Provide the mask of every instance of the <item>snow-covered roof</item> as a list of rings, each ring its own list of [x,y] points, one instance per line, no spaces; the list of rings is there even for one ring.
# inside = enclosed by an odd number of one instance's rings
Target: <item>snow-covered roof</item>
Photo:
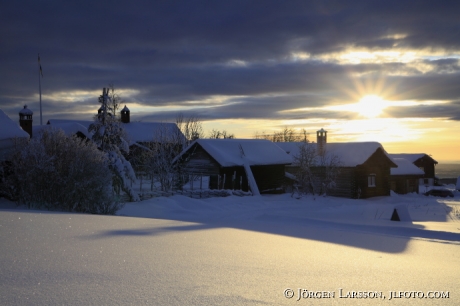
[[[27,139],[29,138],[29,134],[22,129],[17,122],[15,122],[11,119],[0,109],[0,160],[3,160],[11,151],[14,147],[14,139],[18,138]]]
[[[403,158],[413,163],[419,159],[425,157],[425,156],[430,158],[431,159],[437,164],[438,162],[428,155],[424,153],[400,153],[396,154],[390,154],[392,158]]]
[[[349,142],[347,143],[328,143],[324,145],[324,149],[326,150],[326,154],[329,154],[338,156],[340,160],[342,166],[347,167],[354,167],[358,165],[363,164],[370,156],[376,152],[379,148],[383,150],[383,148],[381,144],[377,142]],[[295,163],[294,155],[295,156],[299,154],[299,146],[303,143],[299,142],[278,142],[276,144],[291,156],[292,163]],[[308,146],[314,146],[314,149],[316,149],[317,143],[309,143]]]
[[[250,166],[261,165],[268,165],[291,164],[291,157],[286,154],[286,152],[269,140],[257,139],[199,139],[195,141],[179,155],[176,159],[179,158],[192,147],[197,144],[199,145],[223,167],[242,166],[247,162],[248,162]]]
[[[391,168],[391,175],[423,175],[425,172],[416,166],[410,161],[404,158],[398,158],[393,157],[393,154],[389,154],[393,161],[398,167],[396,168]]]
[[[121,123],[127,134],[130,146],[136,142],[149,142],[156,141],[160,142],[165,141],[171,141],[179,137],[181,142],[185,140],[185,138],[175,123],[147,122],[132,122],[128,123]],[[85,127],[87,132],[89,127],[94,121],[77,120],[55,119],[49,119],[49,124],[53,126],[60,127],[66,126],[66,124],[76,123]]]
[[[129,108],[127,108],[126,104],[123,109],[120,111],[125,112],[130,112]]]
[[[24,105],[24,108],[18,113],[21,115],[33,115],[33,113],[29,108],[28,110],[27,105]]]
[[[57,126],[61,124],[77,123],[83,126],[88,130],[90,125],[95,121],[87,120],[80,120],[62,119],[49,119],[47,124],[54,125],[52,126]]]
[[[154,141],[156,142],[173,141],[180,137],[179,141],[186,141],[184,136],[175,123],[148,122],[131,122],[129,123],[122,123],[125,130],[128,135],[130,145],[135,142],[150,142]]]
[[[44,130],[42,129],[55,128],[62,129],[67,136],[71,136],[76,134],[80,132],[88,138],[91,138],[87,128],[79,123],[75,122],[69,122],[65,123],[56,123],[49,125],[33,126],[33,137],[37,136],[39,131]]]
[[[29,137],[29,134],[22,129],[17,122],[14,121],[10,118],[0,109],[0,140],[7,139],[9,139],[17,137],[24,138]]]

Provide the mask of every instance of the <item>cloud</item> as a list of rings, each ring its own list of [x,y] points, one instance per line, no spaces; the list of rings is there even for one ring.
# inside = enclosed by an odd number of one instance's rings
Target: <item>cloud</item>
[[[288,110],[357,102],[365,93],[381,94],[392,100],[432,100],[455,101],[460,96],[459,77],[460,42],[457,38],[460,3],[453,1],[354,1],[350,4],[343,1],[266,1],[262,3],[255,1],[120,1],[116,3],[101,1],[81,1],[72,4],[56,1],[39,2],[31,0],[6,4],[0,13],[0,106],[11,115],[25,103],[38,110],[38,72],[37,53],[40,52],[44,76],[42,83],[43,102],[49,115],[80,116],[93,105],[97,111],[97,94],[92,98],[83,93],[96,92],[111,83],[124,92],[123,97],[127,103],[156,108],[171,107],[168,111],[145,115],[144,119],[173,117],[177,110],[198,113],[207,120],[234,118],[277,118],[281,119],[314,118],[352,119],[353,114],[318,110],[292,112]],[[439,107],[432,106],[419,112],[421,116],[444,113]],[[397,117],[409,114],[413,109],[408,107],[386,112]],[[459,116],[451,106],[447,106],[454,120]]]
[[[456,102],[437,104],[431,105],[427,105],[422,102],[415,106],[395,107],[390,107],[385,110],[385,114],[390,117],[397,118],[443,118],[453,120],[460,120],[460,101],[454,101]]]

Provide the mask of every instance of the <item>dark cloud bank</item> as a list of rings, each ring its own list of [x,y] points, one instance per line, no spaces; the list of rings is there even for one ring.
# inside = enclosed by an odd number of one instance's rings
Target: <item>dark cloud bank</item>
[[[286,113],[281,110],[352,102],[349,93],[360,83],[383,82],[395,99],[453,101],[445,106],[389,109],[387,113],[395,117],[415,116],[426,117],[446,117],[459,121],[460,71],[458,58],[447,54],[459,55],[460,2],[456,1],[245,1],[81,1],[72,3],[59,1],[22,1],[3,4],[0,13],[0,107],[13,117],[25,102],[38,111],[38,86],[37,53],[41,54],[44,77],[42,81],[44,107],[56,116],[79,117],[78,112],[94,103],[97,110],[97,96],[68,103],[50,100],[55,92],[94,91],[113,83],[115,87],[135,90],[136,94],[122,97],[127,101],[154,106],[180,106],[193,99],[199,107],[191,111],[206,120],[223,118],[298,119],[302,116],[345,119],[349,114],[334,112]],[[338,53],[352,47],[373,50],[397,48],[411,50],[431,50],[445,57],[422,59],[420,63],[431,69],[427,72],[406,63],[388,63],[344,64],[333,60],[323,61],[322,56]],[[210,108],[199,108],[215,96],[224,97],[226,104]],[[173,116],[171,111],[143,117],[159,120]],[[311,54],[310,60],[296,60],[291,57],[295,53]]]

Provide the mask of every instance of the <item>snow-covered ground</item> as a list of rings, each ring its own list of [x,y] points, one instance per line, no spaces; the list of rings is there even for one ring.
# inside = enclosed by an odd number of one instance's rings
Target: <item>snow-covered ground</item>
[[[460,192],[455,192],[455,198],[437,198],[414,194],[358,200],[309,196],[298,199],[292,198],[291,194],[197,199],[182,196],[162,197],[134,203],[127,203],[117,216],[103,216],[26,210],[2,199],[0,203],[0,276],[0,305],[100,304],[169,305],[250,305],[361,304],[366,305],[419,303],[442,305],[460,305]],[[426,295],[431,291],[449,292],[449,298],[438,299],[396,298],[390,291],[416,291]],[[406,207],[413,222],[389,221],[396,205]],[[372,295],[382,294],[386,298],[362,299],[344,297],[352,291],[373,291]],[[314,291],[329,291],[335,298],[314,299],[306,297]],[[290,299],[285,297],[286,289],[292,289],[294,296]],[[407,296],[416,294],[402,292]]]

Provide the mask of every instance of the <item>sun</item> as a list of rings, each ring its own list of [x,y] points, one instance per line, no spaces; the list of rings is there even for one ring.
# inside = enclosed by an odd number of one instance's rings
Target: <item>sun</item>
[[[374,118],[380,115],[385,108],[387,107],[387,103],[380,97],[376,95],[367,95],[360,99],[360,100],[356,105],[357,110],[359,114],[365,117],[370,118]]]

